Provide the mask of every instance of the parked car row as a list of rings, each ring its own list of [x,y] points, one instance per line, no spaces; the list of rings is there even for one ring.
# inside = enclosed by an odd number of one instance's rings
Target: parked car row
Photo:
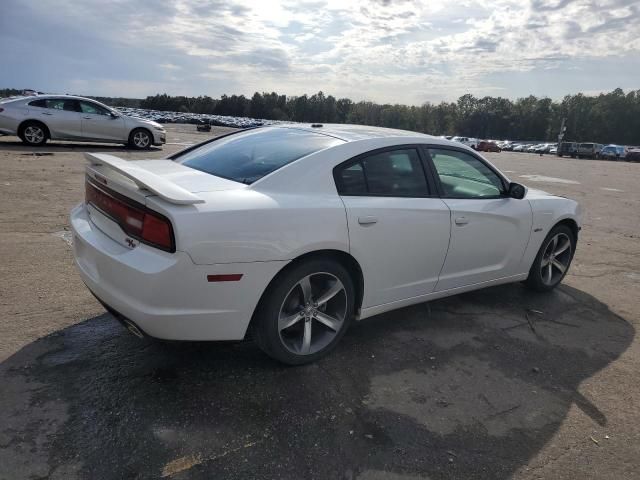
[[[638,148],[614,144],[606,145],[590,142],[585,143],[569,142],[562,142],[557,153],[558,156],[569,156],[573,158],[587,158],[596,159],[619,160],[636,161]]]
[[[640,161],[640,147],[633,147],[614,144],[605,145],[593,142],[572,142],[550,143],[502,141],[496,140],[481,140],[472,137],[452,136],[443,136],[441,137],[464,144],[476,150],[484,152],[496,152],[507,151],[557,155],[561,157],[566,156],[574,158],[584,158],[613,160]]]
[[[468,137],[454,136],[455,137],[447,138],[447,139],[464,144],[476,150],[479,142],[477,138]]]
[[[506,142],[501,143],[503,144],[498,143],[502,150],[518,152],[524,152],[542,154],[548,153],[552,153],[552,151],[557,149],[557,145],[554,143],[524,143]]]

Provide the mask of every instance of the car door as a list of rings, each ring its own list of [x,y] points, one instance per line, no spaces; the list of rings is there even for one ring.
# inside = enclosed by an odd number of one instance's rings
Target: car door
[[[124,119],[120,116],[114,117],[109,110],[93,102],[85,101],[80,101],[80,106],[82,113],[82,133],[84,138],[90,140],[119,141],[125,142],[127,139],[125,134]]]
[[[434,183],[430,186],[426,174],[423,154],[417,146],[403,146],[373,151],[344,163],[334,169],[336,184],[346,209],[351,252],[362,268],[365,283],[362,308],[367,308],[431,293],[435,286],[447,252],[450,233],[450,208],[437,196]]]
[[[49,98],[44,100],[44,104],[45,108],[37,108],[32,110],[39,112],[38,115],[48,128],[53,139],[78,139],[82,137],[81,124],[81,120],[79,110],[79,106],[77,100],[65,98]],[[43,105],[40,100],[37,105]]]
[[[511,198],[506,195],[508,187],[506,180],[481,158],[471,153],[454,148],[434,147],[428,149],[429,162],[437,180],[439,191],[443,200],[451,210],[451,239],[446,259],[435,290],[440,291],[471,285],[520,274],[521,261],[530,237],[532,224],[532,210],[528,201]]]

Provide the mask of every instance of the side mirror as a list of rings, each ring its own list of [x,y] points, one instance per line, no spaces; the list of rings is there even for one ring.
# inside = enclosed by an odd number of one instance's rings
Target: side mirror
[[[110,115],[112,119],[120,118],[119,117],[119,115],[113,112],[110,112]]]
[[[510,198],[519,199],[523,199],[526,195],[527,191],[526,187],[520,184],[513,182],[509,184],[508,195]]]

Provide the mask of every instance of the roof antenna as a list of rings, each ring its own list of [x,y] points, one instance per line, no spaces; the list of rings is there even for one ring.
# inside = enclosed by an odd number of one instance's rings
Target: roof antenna
[[[311,124],[311,128],[319,128],[323,127],[323,125],[318,123],[313,123],[315,124]]]

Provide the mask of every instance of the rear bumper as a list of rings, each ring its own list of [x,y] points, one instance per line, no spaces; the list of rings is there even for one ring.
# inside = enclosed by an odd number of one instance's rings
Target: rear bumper
[[[264,262],[206,265],[196,265],[186,253],[179,251],[173,254],[164,252],[142,244],[133,249],[125,247],[108,237],[91,222],[83,203],[71,212],[74,259],[82,279],[95,296],[111,311],[132,322],[146,334],[153,337],[172,340],[239,340],[243,338],[254,310],[262,293],[270,281],[286,262]],[[213,283],[207,281],[207,275],[232,274],[243,274],[241,281]]]
[[[20,122],[27,118],[21,118],[21,115],[16,115],[12,109],[8,109],[1,113],[0,114],[0,134],[5,135],[17,135],[18,129]]]

